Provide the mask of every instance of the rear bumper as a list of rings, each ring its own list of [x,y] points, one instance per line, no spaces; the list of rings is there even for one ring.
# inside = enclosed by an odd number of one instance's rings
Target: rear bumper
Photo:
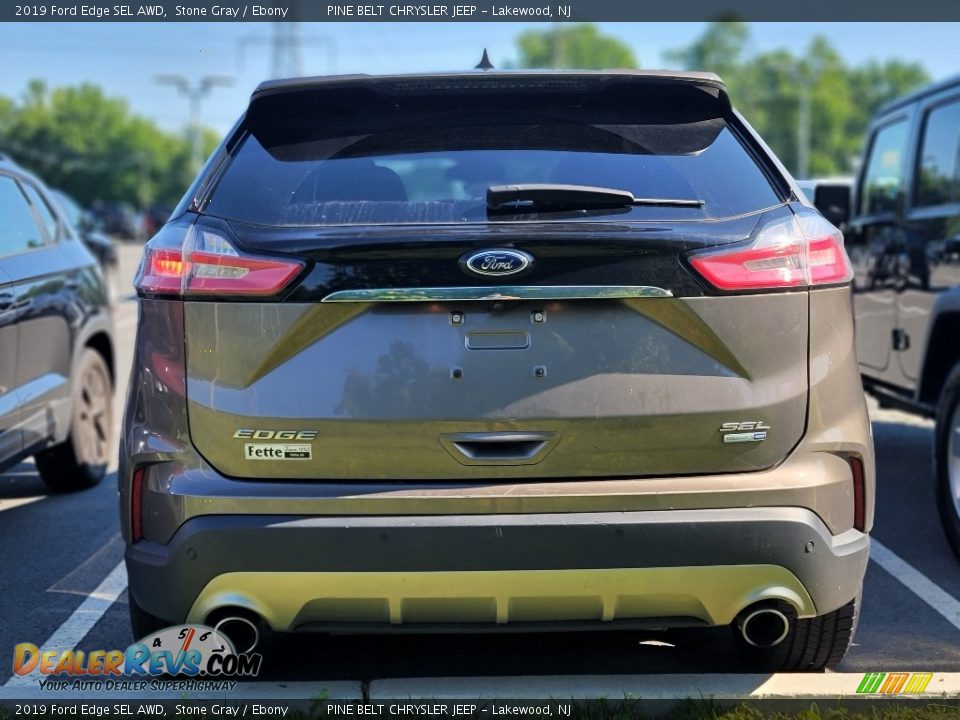
[[[145,541],[128,546],[126,558],[131,593],[141,607],[164,620],[202,622],[217,607],[240,606],[258,613],[277,631],[363,627],[391,629],[415,627],[523,627],[528,624],[571,623],[599,626],[654,619],[656,625],[729,624],[742,608],[760,600],[777,599],[791,603],[802,617],[821,615],[847,603],[858,593],[868,559],[869,537],[853,529],[834,536],[815,513],[802,508],[770,507],[762,508],[544,514],[355,517],[224,515],[194,517],[182,525],[167,545]]]

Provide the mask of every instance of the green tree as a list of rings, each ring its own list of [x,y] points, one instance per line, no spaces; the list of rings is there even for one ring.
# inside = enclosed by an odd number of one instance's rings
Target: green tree
[[[750,34],[748,24],[741,22],[732,21],[711,23],[697,40],[687,47],[669,51],[664,54],[664,58],[667,63],[679,66],[689,70],[699,70],[713,72],[726,79],[729,74],[730,80],[734,80],[742,64],[743,51],[749,42]]]
[[[142,207],[152,202],[175,203],[191,181],[187,137],[161,131],[153,122],[132,113],[124,100],[106,96],[100,88],[89,84],[50,90],[41,81],[31,81],[18,102],[0,97],[0,147],[22,165],[35,172],[53,187],[61,188],[86,205],[94,200],[127,202]],[[205,149],[211,152],[217,141],[208,131],[205,135]]]
[[[6,134],[7,130],[13,121],[14,115],[14,103],[8,98],[0,97],[0,139]]]
[[[516,39],[519,55],[516,66],[522,68],[568,68],[585,69],[630,68],[638,67],[638,63],[630,47],[618,39],[601,34],[598,28],[592,24],[557,25],[548,30],[527,30]]]
[[[787,166],[796,173],[804,174],[800,165],[805,164],[807,176],[833,175],[848,172],[858,149],[862,132],[852,132],[849,121],[854,101],[848,78],[849,74],[841,57],[824,38],[815,38],[803,56],[798,57],[784,49],[758,54],[737,71],[737,90],[731,90],[733,101]],[[801,144],[807,147],[806,163],[800,163]]]
[[[859,119],[865,127],[875,112],[883,105],[911,91],[930,83],[931,79],[925,68],[918,63],[894,59],[883,62],[872,60],[861,66],[853,69],[850,75],[850,83],[861,110]]]
[[[665,59],[685,69],[717,72],[726,82],[733,102],[787,166],[795,173],[802,171],[801,148],[806,148],[806,169],[810,177],[851,173],[868,123],[880,105],[929,82],[929,75],[920,64],[896,60],[879,63],[874,61],[851,68],[826,38],[816,37],[800,56],[784,48],[747,56],[742,50],[749,45],[749,26],[739,23],[717,23],[709,24],[703,34],[689,46],[665,53]]]

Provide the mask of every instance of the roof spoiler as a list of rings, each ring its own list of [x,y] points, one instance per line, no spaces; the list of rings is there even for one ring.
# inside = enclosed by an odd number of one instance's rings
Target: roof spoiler
[[[732,110],[725,84],[714,74],[647,71],[512,71],[478,70],[448,74],[379,76],[354,75],[271,81],[262,85],[253,93],[246,115],[245,127],[254,131],[282,127],[288,132],[298,127],[304,137],[310,135],[319,117],[331,128],[339,117],[341,126],[350,126],[355,113],[381,118],[383,124],[411,108],[454,104],[463,111],[470,105],[489,110],[524,106],[564,108],[580,114],[589,107],[599,111],[619,106],[647,113],[651,116],[670,114],[693,121],[695,117],[732,117]]]
[[[251,105],[265,97],[305,92],[331,90],[364,90],[391,95],[415,95],[463,91],[467,92],[542,91],[581,93],[598,91],[617,85],[653,84],[658,85],[691,85],[701,88],[729,107],[729,100],[725,83],[714,73],[639,70],[567,71],[517,71],[485,70],[453,73],[395,75],[374,76],[361,74],[273,80],[262,83],[252,94]]]

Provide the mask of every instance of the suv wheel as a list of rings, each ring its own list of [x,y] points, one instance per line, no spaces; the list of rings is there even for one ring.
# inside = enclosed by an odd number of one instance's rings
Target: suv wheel
[[[960,365],[956,365],[950,374],[942,392],[936,421],[935,436],[935,474],[937,486],[936,493],[938,508],[944,532],[955,553],[960,557]]]
[[[105,476],[111,450],[112,428],[112,391],[109,371],[101,355],[92,349],[84,349],[72,380],[72,413],[70,434],[65,442],[38,453],[35,458],[37,467],[42,479],[51,490],[58,491],[72,491],[95,486]]]
[[[743,657],[751,667],[764,671],[801,671],[820,670],[840,663],[851,645],[859,617],[860,597],[858,593],[858,597],[835,611],[811,619],[797,619],[795,610],[785,603],[779,603],[774,607],[788,619],[789,627],[783,640],[771,647],[758,647],[747,642],[743,637],[736,623],[733,627]]]

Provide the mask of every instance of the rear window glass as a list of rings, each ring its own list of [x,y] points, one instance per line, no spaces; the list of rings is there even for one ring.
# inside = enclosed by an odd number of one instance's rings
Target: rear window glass
[[[264,120],[264,111],[257,113],[206,207],[209,214],[255,224],[283,226],[314,225],[489,222],[494,220],[697,219],[727,217],[770,207],[781,202],[769,181],[723,119],[699,108],[670,113],[662,108],[618,110],[606,103],[602,108],[516,103],[508,108],[495,102],[459,98],[445,105],[406,103],[402,109],[365,113],[336,108],[325,114],[319,107],[312,122],[301,114],[285,120],[279,112]],[[642,207],[584,211],[570,208],[548,212],[489,214],[485,205],[488,186],[526,183],[581,185],[627,190],[639,199],[702,200],[702,207]]]

